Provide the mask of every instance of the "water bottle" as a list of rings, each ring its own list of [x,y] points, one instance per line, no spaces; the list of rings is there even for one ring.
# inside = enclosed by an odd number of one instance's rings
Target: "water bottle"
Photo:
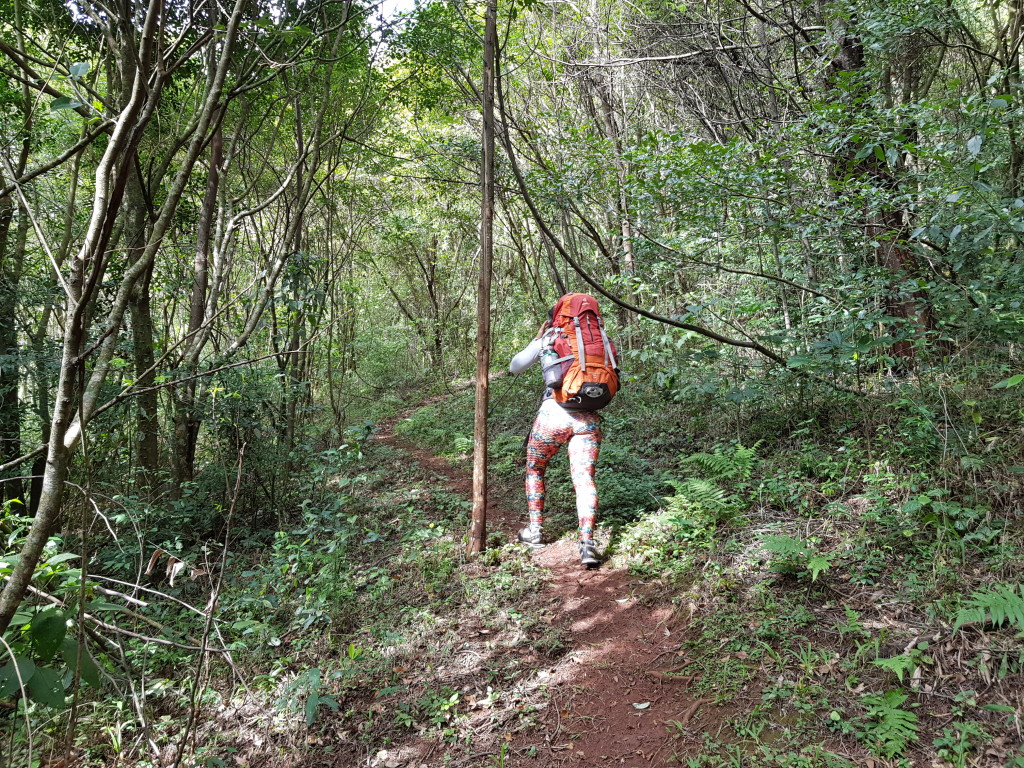
[[[540,359],[545,387],[556,388],[561,387],[563,379],[562,362],[557,353],[550,346],[546,346],[541,350]]]

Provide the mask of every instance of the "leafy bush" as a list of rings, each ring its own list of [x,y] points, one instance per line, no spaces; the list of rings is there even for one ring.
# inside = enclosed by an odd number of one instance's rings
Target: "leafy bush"
[[[627,446],[616,443],[602,445],[596,477],[596,482],[601,511],[600,519],[614,525],[635,520],[642,513],[657,508],[659,500],[666,490],[666,482],[663,475],[640,453]]]

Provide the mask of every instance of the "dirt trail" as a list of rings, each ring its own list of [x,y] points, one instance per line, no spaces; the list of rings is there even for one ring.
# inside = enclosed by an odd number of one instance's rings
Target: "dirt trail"
[[[620,766],[654,768],[680,765],[679,755],[693,755],[698,744],[673,722],[692,727],[707,714],[708,703],[687,692],[686,661],[680,650],[682,624],[669,607],[652,605],[640,591],[641,585],[626,571],[605,564],[595,570],[582,569],[575,543],[563,539],[533,553],[535,561],[551,573],[543,597],[563,623],[571,650],[551,665],[538,668],[535,674],[552,697],[537,726],[511,736],[508,766]],[[445,479],[452,491],[471,497],[472,475],[393,433],[395,420],[381,424],[377,440],[408,453],[425,469]],[[489,532],[500,531],[511,540],[522,523],[516,497],[497,501],[493,493],[487,511]],[[442,746],[423,765],[442,765]],[[480,765],[493,765],[481,759]]]

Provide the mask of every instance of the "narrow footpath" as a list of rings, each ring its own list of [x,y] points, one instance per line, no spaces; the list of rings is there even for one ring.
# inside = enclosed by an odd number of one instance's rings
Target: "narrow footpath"
[[[504,735],[504,766],[615,766],[667,768],[685,764],[684,755],[693,755],[700,745],[696,735],[711,727],[700,719],[720,719],[718,711],[708,702],[689,693],[682,634],[686,616],[675,615],[670,607],[652,605],[641,592],[641,584],[626,571],[605,563],[597,570],[582,569],[575,543],[564,538],[533,553],[534,561],[550,573],[542,599],[550,604],[568,639],[569,651],[550,666],[536,666],[534,686],[542,688],[548,698],[537,725],[531,729]],[[452,492],[471,498],[472,474],[394,434],[395,420],[382,424],[376,438],[387,446],[406,452],[427,471],[444,480]],[[512,540],[523,523],[515,497],[498,500],[492,492],[487,511],[488,530]],[[421,767],[451,765],[439,744],[428,753],[397,764]],[[494,749],[481,750],[479,761],[461,765],[495,766]]]

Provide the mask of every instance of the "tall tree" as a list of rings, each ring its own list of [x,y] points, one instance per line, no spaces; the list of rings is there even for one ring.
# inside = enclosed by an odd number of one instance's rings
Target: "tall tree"
[[[122,15],[92,14],[89,25],[109,46],[110,91],[106,100],[113,116],[106,120],[108,139],[94,175],[94,191],[89,221],[68,274],[62,280],[65,296],[60,369],[50,421],[47,455],[35,517],[22,549],[20,559],[0,595],[0,631],[5,630],[19,604],[60,511],[71,459],[85,428],[98,407],[133,293],[151,270],[213,122],[215,111],[223,97],[228,70],[244,17],[245,3],[241,0],[219,18],[208,18],[203,14],[185,20],[180,36],[167,34],[180,21],[157,0]],[[194,45],[207,52],[204,84],[200,89],[196,110],[180,135],[182,155],[153,218],[153,224],[134,258],[119,272],[106,317],[101,318],[95,308],[111,263],[109,250],[131,175],[137,172],[134,159],[148,125],[160,106],[165,87],[187,59],[181,55]],[[32,60],[27,55],[14,59],[26,77],[33,72]],[[65,96],[62,106],[78,103]]]
[[[484,41],[482,100],[482,146],[480,247],[481,251],[477,301],[477,360],[474,423],[474,456],[472,520],[467,543],[467,555],[474,555],[483,551],[486,544],[486,513],[488,489],[487,474],[488,446],[488,415],[491,326],[491,288],[493,252],[495,145],[494,110],[495,86],[495,61],[497,53],[497,0],[488,0],[486,6]]]

